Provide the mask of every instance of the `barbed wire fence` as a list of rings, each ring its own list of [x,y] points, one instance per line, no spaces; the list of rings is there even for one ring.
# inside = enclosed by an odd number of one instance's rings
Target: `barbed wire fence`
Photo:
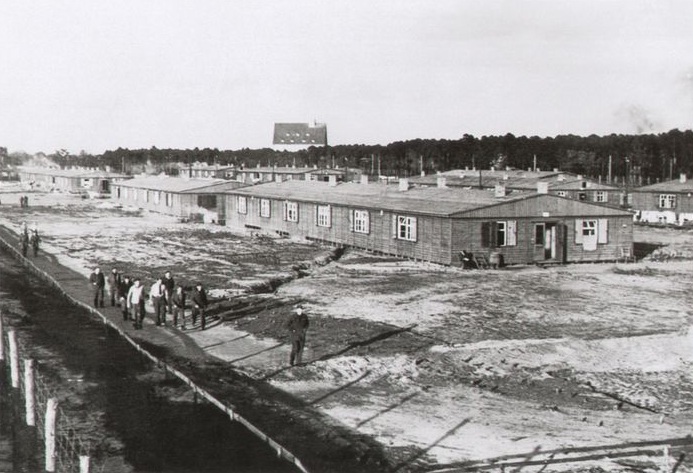
[[[5,368],[1,373],[4,378],[5,384],[17,397],[17,405],[23,404],[26,425],[35,428],[38,444],[44,447],[44,452],[37,452],[37,456],[43,459],[45,471],[53,473],[86,473],[103,471],[103,465],[94,456],[94,444],[90,438],[84,420],[60,406],[60,395],[33,358],[26,358],[21,355],[27,352],[17,339],[16,331],[10,328],[5,330],[0,310],[0,362],[4,362]]]

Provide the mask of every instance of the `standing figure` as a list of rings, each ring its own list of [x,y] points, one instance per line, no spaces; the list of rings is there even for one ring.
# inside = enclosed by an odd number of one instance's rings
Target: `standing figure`
[[[142,329],[142,327],[145,311],[145,296],[144,289],[139,278],[136,278],[128,293],[126,304],[128,308],[132,308],[135,321],[134,325],[135,329]]]
[[[22,255],[26,258],[29,245],[29,237],[28,233],[24,232],[23,232],[21,233],[20,234],[20,238],[19,242],[21,247]]]
[[[185,317],[186,295],[181,285],[177,285],[175,293],[173,293],[171,300],[172,304],[173,324],[175,328],[178,324],[178,318],[180,314],[181,320],[181,329],[185,330]]]
[[[309,324],[309,320],[300,305],[290,317],[287,323],[287,327],[292,345],[290,356],[290,365],[294,366],[295,363],[300,364],[302,360],[302,356],[305,345],[306,334]]]
[[[40,241],[41,240],[38,233],[38,230],[34,229],[32,232],[30,239],[30,243],[32,247],[34,256],[35,258],[38,254]]]
[[[153,306],[156,319],[156,325],[158,326],[165,325],[165,288],[160,277],[155,282],[151,287],[150,292],[150,299]]]
[[[122,277],[116,268],[112,268],[112,270],[108,277],[108,285],[110,297],[111,307],[116,306],[116,304],[120,305],[120,301],[119,290],[121,283]]]
[[[125,275],[121,280],[118,291],[119,297],[119,304],[122,310],[123,320],[126,321],[129,319],[129,310],[127,300],[130,288],[134,285],[133,284],[129,276]]]
[[[170,271],[166,271],[162,282],[164,286],[165,290],[166,309],[168,313],[172,313],[172,307],[173,309],[172,301],[172,297],[174,292],[175,284]]]
[[[198,282],[193,292],[192,298],[193,304],[192,313],[193,327],[196,322],[198,313],[201,319],[201,330],[205,330],[206,326],[206,316],[205,312],[208,304],[207,294],[201,283]]]
[[[104,294],[105,280],[104,275],[100,272],[100,268],[96,267],[90,277],[90,283],[92,284],[94,292],[94,299],[93,303],[95,308],[104,307]]]

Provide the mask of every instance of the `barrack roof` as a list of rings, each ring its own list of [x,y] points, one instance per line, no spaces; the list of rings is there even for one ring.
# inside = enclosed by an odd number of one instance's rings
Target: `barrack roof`
[[[323,146],[327,144],[327,131],[325,123],[275,123],[274,130],[273,144],[278,145],[308,145]]]
[[[114,184],[122,187],[143,189],[177,193],[220,193],[226,190],[231,190],[236,188],[246,186],[242,183],[220,179],[188,179],[179,177],[163,176],[148,176],[144,177],[139,177]]]

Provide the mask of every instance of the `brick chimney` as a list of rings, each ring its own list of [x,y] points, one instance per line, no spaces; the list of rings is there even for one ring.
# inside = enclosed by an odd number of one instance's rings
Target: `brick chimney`
[[[330,174],[328,177],[328,186],[333,187],[337,186],[337,176],[333,174]]]
[[[502,184],[496,184],[494,188],[494,196],[497,198],[501,197],[505,197],[507,195],[506,190],[506,186]]]
[[[438,189],[439,188],[446,188],[446,177],[437,177],[437,181],[436,179]]]
[[[399,186],[398,190],[402,192],[407,191],[409,188],[409,180],[405,178],[400,178],[399,181]]]
[[[685,173],[681,173],[679,179],[680,183],[686,183],[687,179],[687,177]]]

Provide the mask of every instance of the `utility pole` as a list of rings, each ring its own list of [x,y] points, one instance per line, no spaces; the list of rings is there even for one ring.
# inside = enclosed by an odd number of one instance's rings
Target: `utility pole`
[[[612,181],[612,157],[613,156],[609,155],[608,162],[608,178],[607,183],[610,185]]]

